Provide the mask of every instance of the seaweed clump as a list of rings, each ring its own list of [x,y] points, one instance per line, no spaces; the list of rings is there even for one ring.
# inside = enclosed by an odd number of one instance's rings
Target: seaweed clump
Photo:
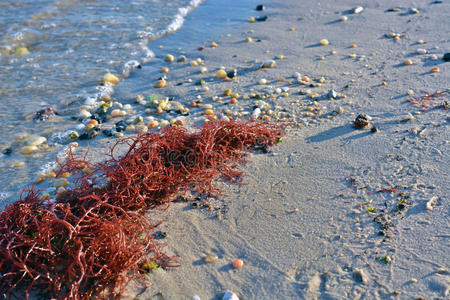
[[[89,299],[94,296],[102,298],[119,296],[130,279],[138,279],[140,272],[150,263],[164,268],[177,267],[176,257],[170,257],[161,251],[162,245],[155,240],[155,228],[160,224],[154,224],[144,215],[146,211],[170,202],[177,194],[189,191],[201,194],[221,194],[214,184],[220,178],[239,183],[244,173],[238,169],[248,151],[258,149],[266,150],[278,142],[284,133],[279,125],[250,120],[246,121],[224,121],[210,122],[193,132],[181,127],[170,127],[158,132],[142,134],[120,140],[113,146],[104,162],[92,165],[85,156],[75,155],[70,151],[65,163],[59,162],[58,176],[68,171],[76,174],[73,188],[57,195],[56,199],[44,200],[35,188],[24,188],[19,200],[7,206],[0,214],[0,295],[6,297],[28,298],[32,290],[56,299]],[[117,157],[118,148],[127,148],[123,155]],[[93,171],[86,174],[79,171],[87,166]]]

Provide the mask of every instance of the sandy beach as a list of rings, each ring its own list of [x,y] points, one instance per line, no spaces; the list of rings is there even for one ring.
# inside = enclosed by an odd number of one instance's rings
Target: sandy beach
[[[180,30],[159,40],[150,47],[156,54],[154,60],[133,73],[115,87],[114,98],[138,111],[143,109],[135,100],[138,95],[174,98],[172,108],[180,104],[190,109],[188,116],[182,118],[170,112],[155,115],[158,120],[176,118],[190,129],[206,120],[204,105],[220,118],[227,115],[235,118],[253,116],[270,121],[289,124],[282,142],[266,152],[251,153],[241,168],[246,174],[241,186],[219,181],[223,195],[209,200],[204,206],[191,201],[174,201],[168,206],[149,211],[152,220],[165,220],[158,230],[166,233],[164,251],[170,255],[177,255],[180,266],[172,269],[157,269],[146,275],[147,287],[132,281],[122,299],[222,299],[225,291],[232,291],[241,299],[447,299],[450,295],[450,231],[448,195],[450,157],[448,149],[450,140],[448,106],[450,73],[442,55],[449,52],[450,4],[444,1],[375,1],[311,1],[279,0],[260,2],[250,1],[229,8],[226,1],[209,0],[191,13]],[[80,142],[80,147],[90,147],[90,159],[98,161],[115,140],[103,138],[90,142]],[[227,71],[238,70],[233,81],[214,77],[222,66]],[[164,88],[154,88],[164,66],[169,69]],[[369,116],[369,124],[358,130],[353,121],[361,114]],[[237,258],[244,261],[243,269],[232,268],[232,261]],[[201,18],[213,6],[218,14]],[[215,263],[204,262],[207,255],[217,256]],[[165,62],[167,53],[176,57],[174,62]],[[437,92],[442,93],[423,101],[422,97]],[[187,59],[180,63],[175,60],[182,54]],[[255,10],[258,4],[264,5],[264,11]],[[40,187],[53,184],[45,181]],[[355,13],[359,5],[364,10]]]
[[[203,78],[210,90],[205,95],[221,96],[228,87],[242,95],[272,91],[276,97],[266,100],[270,107],[300,124],[289,129],[284,141],[268,154],[251,154],[244,168],[246,175],[242,186],[224,185],[225,194],[210,210],[193,208],[191,203],[173,203],[159,214],[168,221],[162,230],[167,232],[167,251],[180,256],[181,267],[171,270],[157,270],[150,275],[151,286],[145,290],[135,288],[132,292],[140,299],[191,299],[196,294],[202,299],[221,299],[226,290],[234,291],[241,299],[441,299],[449,297],[450,285],[448,178],[449,154],[448,111],[442,107],[444,98],[436,99],[436,106],[425,110],[420,105],[407,102],[408,98],[418,99],[426,92],[447,91],[449,79],[448,65],[441,59],[449,46],[446,13],[449,9],[448,3],[427,2],[417,6],[406,0],[393,5],[387,1],[372,2],[334,1],[319,3],[312,1],[270,1],[261,13],[248,6],[250,17],[269,16],[268,21],[251,23],[245,20],[217,36],[209,36],[204,40],[205,50],[197,51],[199,44],[183,45],[183,50],[189,61],[201,57],[210,72],[203,74],[188,64],[172,64],[167,87],[161,93],[175,96],[188,103],[205,94],[195,85],[175,85],[189,78],[194,83]],[[221,67],[238,69],[237,80],[228,83],[211,77]],[[372,117],[371,125],[358,131],[353,126],[353,121],[361,112]],[[177,48],[168,36],[157,56],[160,60]],[[297,84],[295,72],[311,77],[313,86]],[[256,63],[275,59],[276,67],[255,70]],[[243,111],[252,111],[254,99],[238,99]],[[237,271],[230,264],[236,257],[244,260],[244,267]],[[345,98],[328,99],[329,90],[344,94]],[[189,19],[180,33],[189,41]],[[287,98],[275,92],[276,88],[289,87]],[[205,263],[206,255],[217,255],[218,262]],[[430,211],[425,207],[435,196],[437,200]],[[351,11],[359,5],[365,9],[356,15]],[[155,77],[153,70],[137,79]],[[223,104],[224,108],[210,100],[222,112],[231,105]],[[440,73],[429,73],[434,66],[440,67]],[[268,79],[267,86],[257,84],[262,78]],[[330,41],[328,46],[319,45],[322,38]],[[207,47],[212,40],[219,44],[217,48]],[[427,54],[416,54],[418,48],[427,49]],[[398,39],[388,37],[392,32],[400,34]],[[412,59],[412,65],[403,64],[406,59]],[[249,36],[255,42],[245,42]],[[223,97],[225,104],[231,97]]]

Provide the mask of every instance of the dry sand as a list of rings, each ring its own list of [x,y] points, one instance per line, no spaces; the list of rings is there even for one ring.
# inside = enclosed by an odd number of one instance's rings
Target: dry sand
[[[211,96],[219,96],[229,87],[241,95],[269,90],[257,83],[265,77],[273,88],[289,86],[288,97],[279,95],[266,101],[275,112],[283,112],[302,125],[289,128],[283,142],[268,154],[252,153],[243,167],[247,174],[242,186],[223,184],[224,197],[212,201],[212,209],[194,208],[190,202],[172,203],[167,210],[152,212],[152,217],[168,220],[159,230],[167,232],[165,251],[179,256],[180,267],[169,270],[156,270],[147,276],[151,284],[147,289],[132,284],[125,298],[154,299],[191,299],[196,294],[202,299],[221,299],[225,290],[232,290],[242,299],[411,299],[415,298],[442,299],[450,297],[449,194],[449,112],[441,106],[422,111],[420,106],[407,101],[407,90],[414,90],[416,99],[426,92],[447,91],[449,82],[449,65],[440,58],[449,50],[449,3],[402,1],[316,1],[277,0],[264,3],[266,11],[256,12],[253,5],[238,7],[247,11],[248,16],[269,16],[269,21],[250,23],[244,19],[236,20],[216,36],[205,34],[203,42],[207,47],[201,52],[196,49],[203,44],[189,41],[190,23],[203,8],[194,11],[181,31],[159,41],[164,47],[156,52],[156,59],[117,87],[116,98],[133,100],[139,93],[157,93],[164,96],[174,96],[187,106],[200,95],[219,112],[232,106],[211,101]],[[203,74],[188,64],[172,63],[167,87],[157,90],[152,89],[166,53],[179,54],[178,46],[190,60],[201,56],[210,72]],[[369,114],[380,132],[372,133],[369,127],[359,130],[353,129],[352,122],[359,113]],[[212,78],[220,66],[239,69],[237,80],[229,82]],[[295,71],[316,80],[324,76],[325,82],[319,87],[300,86],[294,77]],[[275,59],[279,55],[286,56],[273,68],[254,71],[255,60]],[[254,99],[240,99],[237,106],[252,113]],[[331,88],[348,97],[331,100],[326,96]],[[204,94],[195,82],[205,78],[210,91]],[[236,258],[244,260],[244,267],[239,270],[232,269],[231,262]],[[186,123],[191,124],[203,111],[193,109]],[[218,255],[218,262],[206,264],[203,258],[209,254]],[[211,0],[203,5],[226,6],[226,1]],[[319,93],[315,100],[299,92],[309,90]],[[404,35],[397,41],[384,35],[393,32]],[[364,9],[360,14],[352,14],[351,10],[360,4]],[[416,48],[428,49],[429,54],[415,55]],[[431,211],[426,209],[427,201],[437,199]],[[329,39],[329,46],[317,45],[321,39]],[[402,64],[408,57],[414,62],[409,67]],[[212,40],[220,45],[213,49],[208,46]],[[439,73],[428,72],[435,66],[441,68]],[[417,7],[419,14],[410,13],[411,7]],[[349,17],[345,23],[338,20],[343,16]],[[250,36],[255,42],[244,42]],[[397,6],[399,11],[386,11]],[[221,15],[217,19],[234,17]]]

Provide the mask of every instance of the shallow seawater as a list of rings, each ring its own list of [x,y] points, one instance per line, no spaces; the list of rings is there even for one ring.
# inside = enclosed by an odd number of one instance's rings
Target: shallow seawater
[[[149,42],[176,30],[181,26],[183,19],[189,12],[204,1],[176,0],[135,0],[131,1],[109,0],[21,0],[19,1],[0,1],[0,169],[0,207],[4,206],[4,200],[10,201],[17,196],[18,187],[31,183],[36,179],[43,164],[54,161],[56,153],[63,150],[70,141],[67,137],[68,133],[81,123],[78,116],[81,106],[92,103],[103,94],[111,92],[100,84],[105,73],[111,72],[122,79],[128,76],[133,69],[151,60],[154,55],[148,47]],[[29,155],[22,155],[19,151],[37,136],[45,137],[47,146],[36,151]]]

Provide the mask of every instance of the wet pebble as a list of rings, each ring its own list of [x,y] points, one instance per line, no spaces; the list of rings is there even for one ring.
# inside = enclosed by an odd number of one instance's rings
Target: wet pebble
[[[268,16],[263,16],[261,17],[255,18],[256,21],[261,22],[268,21],[269,20]]]
[[[256,11],[263,11],[265,9],[264,5],[257,5],[256,7]]]
[[[164,59],[166,62],[173,62],[175,59],[173,55],[169,54],[167,54]]]
[[[38,146],[46,142],[48,140],[45,137],[39,136],[40,137],[36,137],[30,140],[28,143],[29,146]]]
[[[119,78],[113,74],[111,73],[106,73],[103,79],[104,84],[108,84],[115,85],[119,83]]]
[[[29,155],[38,150],[38,147],[36,146],[25,146],[20,150],[21,154],[25,155]]]
[[[183,63],[187,61],[187,60],[186,56],[182,55],[181,55],[177,58],[177,62],[179,63]]]
[[[12,152],[12,148],[6,148],[2,150],[2,153],[5,155],[10,155]]]
[[[346,16],[341,16],[340,19],[341,22],[346,22],[348,19],[348,17]]]
[[[446,53],[444,54],[442,59],[446,62],[450,61],[450,53]]]

